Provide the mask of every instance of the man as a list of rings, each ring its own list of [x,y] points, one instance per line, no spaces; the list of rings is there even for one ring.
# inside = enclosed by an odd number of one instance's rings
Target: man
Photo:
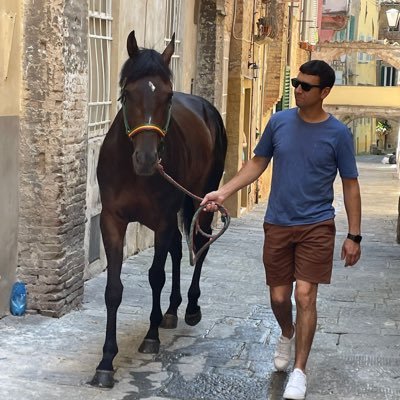
[[[323,109],[323,101],[330,92],[335,80],[334,70],[324,61],[314,60],[301,65],[297,78],[292,79],[297,107],[274,114],[269,121],[261,138],[254,151],[254,157],[246,163],[237,175],[219,189],[206,195],[202,203],[207,211],[216,211],[215,203],[222,204],[226,198],[258,178],[274,157],[271,190],[264,225],[265,238],[263,256],[267,283],[270,288],[270,297],[272,310],[282,331],[274,356],[274,363],[277,370],[286,370],[290,362],[292,345],[295,344],[294,368],[289,378],[284,395],[286,399],[304,399],[306,392],[306,365],[316,329],[317,317],[316,305],[318,285],[330,283],[332,269],[335,233],[333,198],[333,184],[338,170],[342,181],[345,207],[348,221],[348,235],[342,246],[341,258],[345,261],[345,266],[352,266],[359,260],[361,252],[360,247],[361,203],[357,169],[354,154],[352,137],[348,128]],[[295,281],[296,320],[293,324],[291,297]]]

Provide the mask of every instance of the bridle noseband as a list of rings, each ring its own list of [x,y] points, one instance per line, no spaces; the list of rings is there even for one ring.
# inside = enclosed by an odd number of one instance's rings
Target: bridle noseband
[[[121,93],[121,95],[118,100],[121,101],[122,106],[123,118],[127,136],[131,139],[136,135],[142,132],[149,131],[156,131],[162,140],[166,135],[170,124],[171,118],[171,113],[172,103],[170,100],[168,107],[166,122],[164,128],[162,128],[156,124],[148,123],[144,123],[132,129],[130,127],[128,122],[126,106],[126,84],[124,84]]]

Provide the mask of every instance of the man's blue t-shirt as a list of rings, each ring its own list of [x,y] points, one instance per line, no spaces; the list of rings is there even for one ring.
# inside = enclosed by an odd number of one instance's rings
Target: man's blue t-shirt
[[[270,119],[259,142],[254,151],[255,155],[269,158],[273,157],[272,185],[267,210],[265,216],[265,222],[278,225],[288,226],[310,224],[320,222],[334,217],[335,211],[332,204],[334,195],[333,184],[338,170],[341,178],[357,178],[358,174],[354,153],[353,138],[348,128],[330,114],[328,119],[319,123],[307,123],[298,114],[297,107],[274,114]]]

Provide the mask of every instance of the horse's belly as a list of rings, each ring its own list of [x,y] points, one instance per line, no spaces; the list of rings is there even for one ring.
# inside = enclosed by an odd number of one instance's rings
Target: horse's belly
[[[162,204],[158,204],[158,203],[154,201],[140,202],[134,201],[124,207],[124,213],[127,217],[130,222],[138,222],[144,225],[155,232],[161,224],[168,219],[170,219],[172,215],[178,212],[174,209],[170,209],[164,208]]]

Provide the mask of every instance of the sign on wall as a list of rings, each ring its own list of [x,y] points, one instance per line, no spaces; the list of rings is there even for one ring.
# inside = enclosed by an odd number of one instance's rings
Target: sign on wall
[[[349,6],[349,0],[325,0],[323,3],[323,14],[347,14]]]

